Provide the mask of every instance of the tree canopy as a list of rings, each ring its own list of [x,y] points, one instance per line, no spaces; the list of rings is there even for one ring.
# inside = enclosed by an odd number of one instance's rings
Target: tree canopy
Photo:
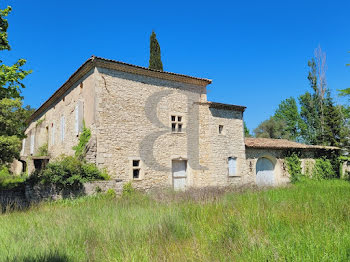
[[[312,92],[308,91],[298,97],[298,103],[295,98],[291,97],[281,102],[278,107],[273,116],[261,123],[254,131],[256,137],[277,138],[284,138],[295,141],[302,142],[309,144],[316,144],[341,147],[345,148],[349,148],[349,135],[350,131],[349,124],[349,112],[348,108],[340,105],[336,105],[327,86],[326,77],[326,55],[319,46],[315,51],[314,57],[308,61],[309,71],[307,77]]]
[[[163,71],[163,65],[161,59],[161,53],[160,46],[157,40],[156,35],[154,31],[152,31],[152,33],[150,37],[150,51],[149,68],[152,69]]]
[[[23,108],[21,93],[21,89],[26,88],[22,82],[22,80],[32,71],[22,69],[26,62],[24,59],[20,59],[11,66],[5,65],[0,59],[0,165],[8,164],[15,158],[19,156],[21,141],[24,137],[25,123],[25,119],[33,112],[29,107]],[[7,32],[9,24],[6,18],[11,11],[11,7],[7,7],[6,9],[0,10],[0,50],[5,51],[10,51],[11,49],[8,39],[8,32]]]

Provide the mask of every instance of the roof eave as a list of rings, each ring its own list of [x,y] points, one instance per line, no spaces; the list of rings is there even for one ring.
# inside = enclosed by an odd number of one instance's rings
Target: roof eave
[[[181,82],[201,86],[206,86],[212,83],[212,80],[208,79],[200,78],[173,73],[150,69],[143,67],[125,63],[113,60],[105,59],[100,57],[92,56],[87,60],[70,76],[68,80],[47,99],[26,121],[28,125],[35,119],[39,116],[52,104],[67,91],[70,87],[87,73],[94,67],[102,67],[121,71],[131,73],[152,77],[173,81]]]

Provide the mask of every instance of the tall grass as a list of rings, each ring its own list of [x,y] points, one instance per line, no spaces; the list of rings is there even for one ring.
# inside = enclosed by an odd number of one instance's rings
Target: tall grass
[[[226,193],[209,201],[196,201],[189,198],[177,200],[159,201],[141,194],[125,199],[117,199],[109,197],[89,197],[54,203],[47,203],[24,212],[16,212],[0,215],[0,261],[346,261],[350,260],[350,184],[346,181],[329,181],[309,182],[285,188],[280,188],[262,191],[250,191],[242,193]]]

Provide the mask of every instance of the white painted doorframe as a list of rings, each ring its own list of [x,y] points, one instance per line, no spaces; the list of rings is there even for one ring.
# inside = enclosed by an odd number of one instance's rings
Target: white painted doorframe
[[[172,176],[173,186],[174,190],[185,190],[187,185],[187,160],[172,160]]]

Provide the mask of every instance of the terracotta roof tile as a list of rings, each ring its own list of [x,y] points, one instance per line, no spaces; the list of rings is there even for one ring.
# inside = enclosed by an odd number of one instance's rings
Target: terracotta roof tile
[[[216,102],[207,101],[205,102],[195,102],[195,104],[203,105],[207,105],[211,108],[215,108],[222,109],[232,110],[244,112],[246,108],[245,106],[244,106],[229,104],[220,103]]]
[[[340,148],[336,147],[329,146],[313,145],[308,145],[291,141],[285,139],[281,139],[259,138],[245,138],[245,144],[247,148],[260,148],[281,149],[289,149],[293,148],[298,149],[317,149],[336,150],[340,150]]]

